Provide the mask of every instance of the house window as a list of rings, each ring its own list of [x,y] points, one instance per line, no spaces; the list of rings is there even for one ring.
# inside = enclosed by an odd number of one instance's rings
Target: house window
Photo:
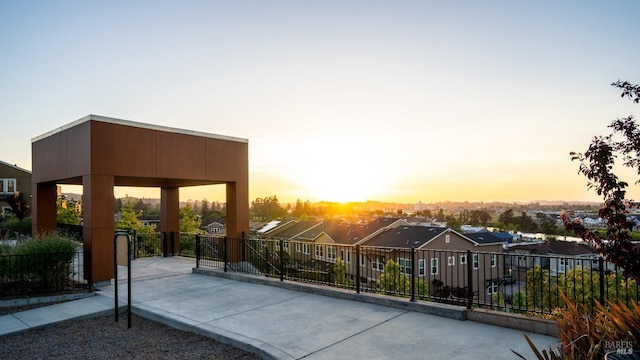
[[[454,256],[449,256],[448,258],[447,265],[450,266],[455,266],[455,261],[456,257]]]
[[[265,241],[261,241],[260,243],[262,247],[266,247],[266,242]]]
[[[384,271],[385,262],[384,257],[374,257],[371,262],[372,264],[372,268],[373,270]]]
[[[494,280],[487,280],[486,282],[486,286],[488,295],[492,295],[497,292],[498,292],[498,282]]]
[[[283,250],[288,251],[289,249],[289,242],[285,242],[287,241],[283,242]]]
[[[467,263],[467,258],[466,254],[462,254],[464,255],[460,255],[460,264],[462,265],[466,265]]]
[[[438,273],[438,258],[431,258],[431,275],[437,275]]]
[[[337,248],[334,246],[327,246],[327,260],[333,262],[335,262],[337,255]]]
[[[560,268],[559,270],[560,272],[564,272],[570,270],[571,268],[570,263],[570,259],[566,259],[562,258],[560,259],[559,260]]]
[[[411,274],[412,272],[412,259],[398,258],[398,263],[400,267],[400,272],[404,274]]]
[[[318,258],[323,258],[324,254],[323,255],[323,250],[324,246],[320,245],[315,245],[315,257]]]
[[[496,267],[496,254],[490,254],[490,261],[491,267]]]
[[[473,269],[478,269],[479,267],[479,254],[473,254],[472,257],[473,265]]]
[[[0,193],[10,194],[11,193],[15,193],[16,189],[16,179],[10,179],[6,178],[4,179],[0,179]]]
[[[342,250],[343,256],[343,260],[344,258],[345,263],[350,264],[351,262],[351,255],[350,257],[351,251],[347,250]]]
[[[445,237],[445,243],[449,244],[450,242],[450,234],[446,234]]]
[[[360,257],[359,262],[360,260],[360,266],[363,267],[365,266],[365,258],[363,254],[360,254],[359,257]]]
[[[424,259],[420,259],[418,263],[419,267],[419,276],[424,276],[425,274],[425,261]]]
[[[301,252],[308,255],[310,253],[309,250],[309,244],[303,243],[296,243],[296,252]]]

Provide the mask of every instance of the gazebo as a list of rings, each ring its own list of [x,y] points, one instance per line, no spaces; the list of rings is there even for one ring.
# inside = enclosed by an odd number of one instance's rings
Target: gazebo
[[[248,140],[244,139],[128,121],[95,115],[90,115],[32,139],[32,227],[34,235],[56,230],[56,185],[61,184],[83,185],[83,241],[85,253],[85,274],[90,274],[92,281],[107,281],[113,277],[114,199],[114,186],[157,187],[161,188],[161,218],[159,231],[167,233],[175,253],[179,250],[179,237],[172,234],[179,234],[179,187],[219,184],[226,184],[227,222],[227,236],[239,238],[248,233],[249,224],[248,173]]]

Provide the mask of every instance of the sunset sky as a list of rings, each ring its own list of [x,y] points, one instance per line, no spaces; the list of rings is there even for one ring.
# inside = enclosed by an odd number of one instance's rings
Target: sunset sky
[[[620,97],[620,92],[608,84],[619,79],[640,83],[640,2],[636,1],[278,1],[0,1],[0,160],[31,170],[31,139],[90,114],[250,139],[250,198],[277,195],[281,202],[367,200],[407,202],[468,201],[600,200],[577,172],[578,164],[570,161],[569,151],[585,151],[593,136],[607,134],[610,121],[633,114],[640,117],[640,106]],[[181,189],[181,198],[224,200],[219,188]],[[159,190],[119,189],[116,195],[159,196]],[[640,199],[638,187],[633,185],[629,197]]]

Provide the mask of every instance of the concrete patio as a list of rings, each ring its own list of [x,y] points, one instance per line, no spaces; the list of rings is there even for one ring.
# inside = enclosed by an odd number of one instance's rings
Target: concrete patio
[[[533,358],[533,354],[520,331],[471,321],[463,321],[390,306],[349,300],[221,277],[192,273],[196,260],[178,257],[138,259],[132,262],[132,311],[140,316],[167,324],[175,328],[205,335],[259,355],[266,359],[386,359],[397,358],[420,359],[426,358],[473,359],[515,359],[512,349],[528,358]],[[108,314],[113,314],[115,285],[101,286],[95,296],[69,302],[0,317],[0,336],[73,319]],[[126,306],[126,268],[119,267],[119,305]],[[545,348],[557,342],[555,338],[537,334],[528,334],[539,348]]]

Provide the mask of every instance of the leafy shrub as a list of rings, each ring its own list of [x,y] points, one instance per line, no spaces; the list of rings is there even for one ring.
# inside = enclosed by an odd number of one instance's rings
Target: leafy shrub
[[[132,250],[134,253],[134,257],[138,258],[158,256],[162,256],[162,238],[161,233],[152,232],[152,233],[141,232],[135,231],[132,240]]]
[[[8,234],[9,238],[13,237],[15,233],[21,234],[22,235],[31,236],[32,222],[30,217],[20,220],[16,218],[11,218],[3,222],[2,225],[3,230]]]
[[[180,233],[180,255],[182,256],[195,257],[196,241],[196,234],[192,234]]]
[[[631,306],[627,306],[621,301],[614,303],[609,302],[606,307],[595,300],[597,311],[592,315],[584,305],[577,306],[561,293],[567,307],[558,311],[557,320],[560,332],[559,337],[561,341],[560,346],[540,351],[525,334],[526,339],[538,359],[600,359],[608,352],[631,351],[640,344],[640,306],[632,299]]]
[[[73,240],[55,235],[45,235],[39,238],[30,240],[18,245],[8,252],[10,256],[5,258],[5,263],[2,269],[3,277],[22,289],[18,291],[24,293],[50,291],[63,289],[68,283],[72,274],[72,264],[78,250],[77,245]]]

